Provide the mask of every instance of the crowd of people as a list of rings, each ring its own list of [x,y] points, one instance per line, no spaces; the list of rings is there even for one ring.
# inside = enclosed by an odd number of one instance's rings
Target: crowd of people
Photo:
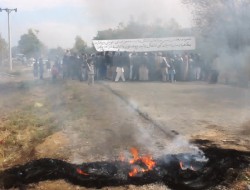
[[[54,63],[51,69],[52,78],[55,80],[61,75],[63,79],[70,79],[84,81],[88,81],[88,84],[93,84],[95,80],[111,80],[116,82],[120,81],[158,81],[174,83],[176,81],[208,80],[213,83],[216,83],[219,75],[218,71],[216,67],[216,63],[212,64],[206,64],[198,53],[191,53],[183,52],[182,54],[178,54],[163,52],[149,52],[145,53],[139,52],[135,52],[131,53],[127,52],[99,52],[95,54],[84,54],[78,55],[67,50],[61,61],[58,58]]]

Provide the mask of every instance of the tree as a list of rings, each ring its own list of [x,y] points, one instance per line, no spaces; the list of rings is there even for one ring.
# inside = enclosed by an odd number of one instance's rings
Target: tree
[[[7,59],[8,55],[8,51],[7,48],[8,50],[8,45],[5,40],[1,37],[1,33],[0,36],[0,65],[2,65],[5,59]]]
[[[74,53],[80,54],[85,53],[87,46],[86,42],[79,36],[76,36],[75,38],[75,42],[74,46],[72,50]]]
[[[160,20],[156,20],[151,24],[143,24],[139,22],[134,21],[134,19],[131,19],[126,25],[122,23],[119,23],[117,27],[113,29],[110,29],[99,31],[94,39],[96,40],[115,39],[125,39],[146,38],[153,38],[168,37],[177,36],[182,33],[185,34],[182,30],[179,25],[174,19],[170,19],[169,21],[164,23]]]
[[[38,31],[34,31],[31,29],[29,29],[27,34],[23,34],[20,39],[18,43],[18,49],[21,51],[19,52],[25,55],[25,56],[29,58],[32,57],[36,57],[36,58],[40,57],[45,50],[46,49],[44,45],[42,43],[38,38],[36,34],[38,33]]]

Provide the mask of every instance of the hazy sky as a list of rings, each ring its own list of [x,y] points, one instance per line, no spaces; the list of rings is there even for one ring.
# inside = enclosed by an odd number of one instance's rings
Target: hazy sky
[[[19,11],[10,13],[12,33],[12,46],[17,45],[21,35],[27,32],[29,28],[36,29],[39,31],[38,36],[41,41],[50,48],[60,46],[64,48],[71,48],[73,45],[75,36],[79,35],[90,45],[93,37],[96,36],[98,30],[101,30],[111,28],[115,28],[119,22],[127,23],[132,16],[137,21],[151,23],[156,20],[168,21],[169,19],[173,18],[183,27],[189,27],[191,24],[191,15],[189,10],[185,6],[181,4],[180,0],[0,0],[0,8],[17,8]],[[0,12],[0,34],[7,40],[7,12]]]

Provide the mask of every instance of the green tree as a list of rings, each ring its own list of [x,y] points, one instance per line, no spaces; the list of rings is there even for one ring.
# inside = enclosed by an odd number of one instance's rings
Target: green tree
[[[87,44],[80,36],[76,36],[75,39],[75,43],[73,48],[72,49],[73,52],[79,54],[85,53],[86,52]]]
[[[45,47],[42,43],[38,38],[37,35],[38,31],[37,30],[33,31],[32,29],[29,29],[27,34],[23,34],[20,39],[18,43],[18,49],[21,51],[19,52],[25,55],[25,56],[29,58],[32,57],[39,57],[44,53],[46,48]]]

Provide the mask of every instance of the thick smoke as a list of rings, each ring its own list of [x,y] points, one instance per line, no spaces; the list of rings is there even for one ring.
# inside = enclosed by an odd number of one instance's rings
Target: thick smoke
[[[250,25],[248,21],[250,18],[250,0],[244,0],[236,1],[232,0],[228,1],[221,0],[217,1],[213,0],[208,2],[204,1],[191,1],[194,6],[194,16],[197,26],[197,32],[198,38],[197,51],[200,51],[207,63],[207,64],[211,64],[216,56],[219,55],[219,62],[218,69],[220,72],[220,80],[225,83],[229,82],[233,83],[237,83],[241,85],[247,85],[247,81],[249,80],[249,70],[248,58],[250,43],[250,38],[249,33]]]

